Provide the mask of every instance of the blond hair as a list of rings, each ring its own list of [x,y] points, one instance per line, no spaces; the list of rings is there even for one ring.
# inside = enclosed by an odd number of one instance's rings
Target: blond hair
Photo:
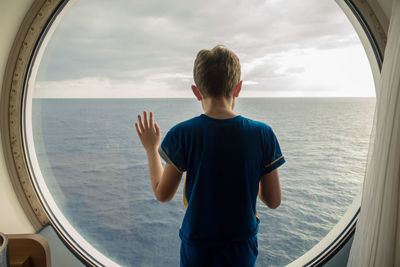
[[[196,85],[204,97],[231,97],[236,85],[240,82],[241,70],[239,59],[234,53],[224,46],[218,45],[210,50],[202,49],[204,50],[199,51],[195,60],[193,74]]]

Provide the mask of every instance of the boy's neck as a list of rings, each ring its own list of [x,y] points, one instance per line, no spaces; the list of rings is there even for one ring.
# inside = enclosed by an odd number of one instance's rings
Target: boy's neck
[[[234,117],[238,115],[233,112],[233,110],[235,106],[235,97],[232,96],[231,98],[227,98],[223,97],[217,98],[208,97],[204,98],[201,100],[203,109],[204,110],[204,114],[212,118],[221,119],[233,118]]]

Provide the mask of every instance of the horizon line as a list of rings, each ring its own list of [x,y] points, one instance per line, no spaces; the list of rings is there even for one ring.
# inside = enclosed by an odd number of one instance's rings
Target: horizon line
[[[194,97],[165,97],[159,96],[161,97],[32,97],[32,99],[193,99],[198,100]],[[298,98],[304,98],[302,99],[309,98],[376,98],[376,96],[253,96],[247,97],[249,96],[246,96],[242,97],[238,97],[238,99],[250,99],[263,98],[261,99],[268,98],[285,98],[289,99]]]

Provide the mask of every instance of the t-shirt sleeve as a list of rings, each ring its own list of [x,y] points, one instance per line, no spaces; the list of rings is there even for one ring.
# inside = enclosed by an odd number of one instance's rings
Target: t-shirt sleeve
[[[179,172],[184,172],[186,169],[186,161],[184,145],[184,136],[181,128],[173,127],[167,134],[161,144],[158,151],[159,151],[160,156],[164,159],[166,163],[172,164]]]
[[[270,127],[265,128],[264,137],[265,147],[262,164],[262,175],[266,174],[272,171],[280,166],[285,163],[285,160],[282,154],[279,143],[274,133]]]

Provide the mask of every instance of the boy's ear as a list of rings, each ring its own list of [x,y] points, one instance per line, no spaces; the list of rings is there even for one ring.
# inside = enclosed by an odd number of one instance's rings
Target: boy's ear
[[[234,94],[233,93],[234,97],[238,97],[242,87],[242,79],[235,87]]]
[[[200,101],[202,100],[202,97],[198,88],[194,85],[191,86],[193,92],[199,102]]]

